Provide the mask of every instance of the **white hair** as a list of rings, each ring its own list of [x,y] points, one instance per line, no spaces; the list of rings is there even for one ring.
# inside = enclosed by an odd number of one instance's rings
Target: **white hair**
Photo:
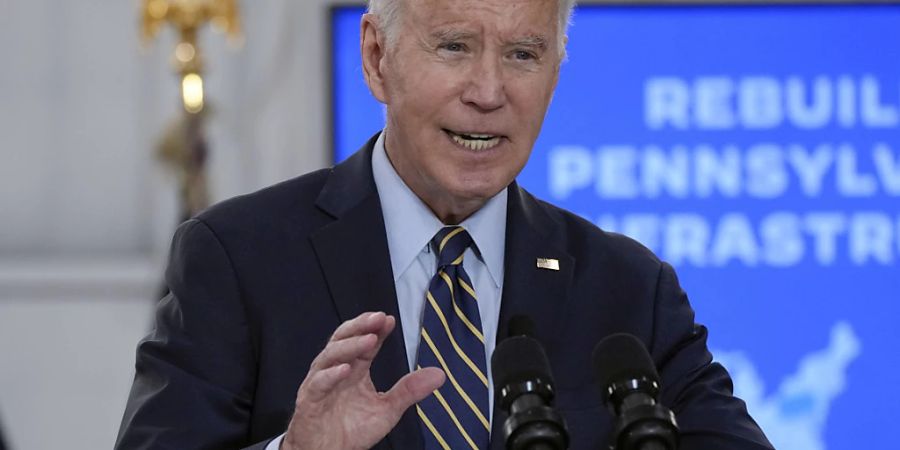
[[[378,20],[378,26],[381,32],[385,33],[388,45],[393,45],[396,41],[396,26],[399,19],[401,7],[403,0],[368,0],[368,12],[374,15]],[[565,43],[568,28],[571,22],[572,12],[575,6],[576,0],[558,0],[558,21],[557,38],[558,48],[563,56],[565,55]]]

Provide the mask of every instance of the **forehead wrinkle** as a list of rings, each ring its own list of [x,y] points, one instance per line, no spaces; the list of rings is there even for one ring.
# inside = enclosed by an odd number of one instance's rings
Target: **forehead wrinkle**
[[[520,0],[504,3],[499,0],[419,0],[408,3],[403,23],[414,31],[420,44],[431,48],[439,43],[454,42],[480,42],[488,39],[503,48],[522,47],[544,52],[557,45],[558,38],[554,32],[559,26],[556,19],[556,14],[541,14],[535,18],[534,11],[528,13],[531,18],[520,17],[514,12],[522,7],[537,8],[547,0]],[[483,20],[489,16],[496,16],[498,20]]]

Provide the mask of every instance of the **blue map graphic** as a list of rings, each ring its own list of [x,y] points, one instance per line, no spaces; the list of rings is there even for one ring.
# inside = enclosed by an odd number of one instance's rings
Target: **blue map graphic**
[[[714,351],[715,359],[726,367],[732,375],[736,395],[745,400],[751,413],[776,448],[788,450],[826,450],[824,432],[830,410],[836,397],[845,392],[847,385],[847,368],[860,353],[861,345],[849,322],[840,322],[832,326],[828,348],[814,351],[803,357],[796,371],[785,378],[774,392],[768,393],[756,364],[740,352]]]

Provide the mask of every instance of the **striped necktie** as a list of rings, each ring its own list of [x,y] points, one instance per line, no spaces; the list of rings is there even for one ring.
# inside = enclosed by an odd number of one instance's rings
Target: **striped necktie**
[[[488,387],[484,341],[476,296],[471,281],[462,266],[464,252],[473,242],[465,228],[453,226],[441,229],[432,240],[438,259],[437,274],[432,278],[427,291],[417,358],[417,368],[433,366],[441,368],[448,378],[443,386],[416,406],[423,434],[426,449],[487,449],[490,437]]]

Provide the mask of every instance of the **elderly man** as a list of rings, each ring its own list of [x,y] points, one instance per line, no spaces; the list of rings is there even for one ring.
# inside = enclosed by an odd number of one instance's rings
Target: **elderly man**
[[[733,397],[727,373],[710,359],[704,328],[693,323],[693,313],[671,269],[635,242],[603,231],[569,213],[535,199],[513,182],[529,157],[557,82],[573,0],[373,0],[360,25],[364,76],[373,95],[388,107],[386,128],[346,162],[215,206],[179,227],[166,277],[171,292],[159,305],[156,328],[138,347],[135,380],[117,443],[118,448],[178,448],[387,449],[500,449],[503,412],[494,408],[489,360],[497,339],[505,337],[508,318],[523,313],[536,320],[535,336],[545,345],[556,378],[558,407],[568,423],[572,449],[597,449],[608,443],[612,420],[589,373],[590,352],[596,342],[615,331],[636,334],[647,346],[662,377],[661,401],[678,415],[682,449],[771,449],[741,401]]]

